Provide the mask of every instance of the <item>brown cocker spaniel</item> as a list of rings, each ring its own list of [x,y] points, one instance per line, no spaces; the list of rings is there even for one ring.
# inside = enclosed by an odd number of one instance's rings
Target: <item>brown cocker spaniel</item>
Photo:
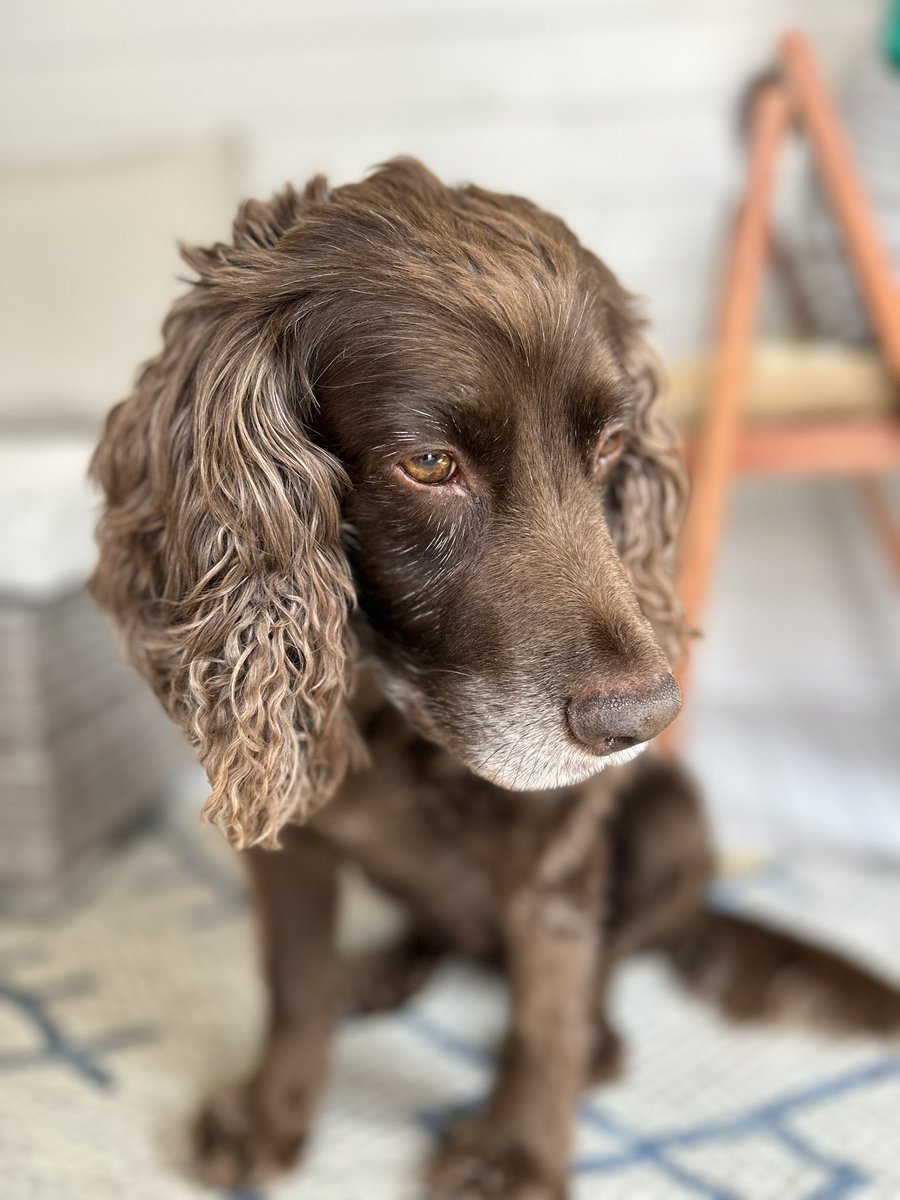
[[[449,1134],[430,1167],[432,1200],[560,1200],[565,1196],[573,1108],[583,1086],[617,1072],[620,1045],[603,1012],[609,971],[622,956],[653,948],[734,1017],[801,1015],[842,1027],[898,1028],[899,994],[827,953],[705,908],[713,854],[692,789],[673,766],[638,754],[676,715],[681,699],[670,669],[678,655],[682,621],[674,583],[676,541],[685,502],[685,478],[676,443],[658,405],[659,375],[630,296],[561,221],[518,197],[444,185],[415,161],[397,159],[358,184],[329,190],[324,180],[240,208],[231,243],[184,251],[198,278],[165,320],[163,349],[110,417],[93,468],[106,496],[93,592],[120,628],[128,654],[196,747],[213,789],[205,810],[247,859],[262,929],[272,1008],[263,1060],[249,1083],[212,1103],[196,1126],[197,1169],[211,1184],[251,1185],[289,1167],[309,1133],[336,1010],[400,1004],[447,950],[500,963],[509,978],[513,1014],[491,1098],[481,1116]],[[398,946],[356,962],[339,963],[333,945],[338,865],[349,858],[409,909],[410,930]]]

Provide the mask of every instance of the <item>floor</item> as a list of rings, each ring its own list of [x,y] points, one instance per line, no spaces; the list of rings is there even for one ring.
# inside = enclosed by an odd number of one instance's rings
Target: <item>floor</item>
[[[858,492],[850,483],[773,481],[741,483],[733,496],[724,548],[703,639],[695,645],[695,686],[686,711],[685,753],[701,780],[721,841],[729,846],[819,844],[900,860],[900,580],[892,576],[865,520]]]

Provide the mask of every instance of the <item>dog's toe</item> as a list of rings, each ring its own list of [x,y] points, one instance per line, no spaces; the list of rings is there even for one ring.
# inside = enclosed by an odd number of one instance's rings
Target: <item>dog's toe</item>
[[[432,1163],[429,1175],[429,1200],[566,1200],[566,1185],[548,1180],[526,1151],[516,1146],[485,1124],[473,1122],[454,1129],[444,1143]]]
[[[228,1091],[213,1099],[200,1113],[193,1130],[193,1159],[195,1174],[210,1187],[227,1188],[255,1186],[266,1182],[290,1169],[297,1160],[304,1141],[304,1133],[289,1127],[263,1105],[250,1088]]]

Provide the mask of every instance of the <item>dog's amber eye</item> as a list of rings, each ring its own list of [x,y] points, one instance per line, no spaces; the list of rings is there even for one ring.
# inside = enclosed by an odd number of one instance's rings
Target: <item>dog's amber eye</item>
[[[441,484],[447,482],[456,472],[456,463],[450,455],[442,451],[428,451],[402,461],[399,465],[407,475],[419,483],[430,484]]]
[[[615,428],[607,431],[602,435],[595,449],[594,464],[596,470],[604,470],[620,458],[627,444],[627,435],[624,429]]]

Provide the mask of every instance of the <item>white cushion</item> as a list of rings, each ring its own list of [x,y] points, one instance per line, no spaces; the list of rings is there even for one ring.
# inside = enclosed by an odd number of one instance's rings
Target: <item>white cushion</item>
[[[227,237],[240,192],[235,148],[218,138],[195,143],[170,146],[91,163],[21,165],[0,171],[0,415],[77,415],[97,418],[128,392],[136,367],[157,350],[162,319],[188,270],[178,258],[176,241],[207,242]]]
[[[85,582],[96,556],[93,538],[94,500],[85,477],[95,438],[92,434],[60,434],[49,436],[5,435],[0,438],[0,595],[42,600]]]

